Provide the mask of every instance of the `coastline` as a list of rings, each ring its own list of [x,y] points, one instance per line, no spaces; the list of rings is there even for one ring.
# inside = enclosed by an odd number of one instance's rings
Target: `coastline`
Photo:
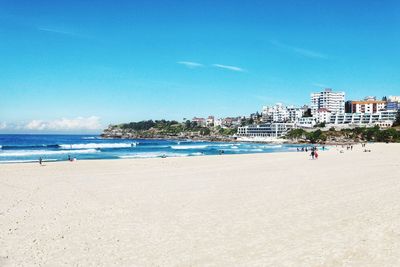
[[[0,185],[0,264],[5,265],[50,265],[145,266],[254,265],[339,266],[343,265],[362,266],[397,266],[400,262],[399,242],[400,210],[398,195],[400,188],[399,154],[400,144],[367,144],[370,153],[365,153],[359,144],[353,150],[342,153],[336,148],[320,152],[319,160],[311,160],[307,152],[293,152],[172,158],[151,158],[140,160],[89,160],[73,162],[55,162],[40,166],[36,164],[7,164],[1,166]]]

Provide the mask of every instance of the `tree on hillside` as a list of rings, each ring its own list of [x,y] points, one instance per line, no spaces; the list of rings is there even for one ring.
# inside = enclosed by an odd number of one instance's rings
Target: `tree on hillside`
[[[311,109],[309,108],[304,112],[303,117],[312,117]]]

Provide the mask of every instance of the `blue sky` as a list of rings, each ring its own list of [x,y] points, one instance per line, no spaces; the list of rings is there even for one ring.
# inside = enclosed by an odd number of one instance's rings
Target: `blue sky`
[[[244,115],[260,110],[263,105],[279,102],[300,105],[309,103],[309,93],[328,87],[346,92],[348,99],[355,99],[370,95],[400,95],[400,1],[390,1],[183,1],[34,1],[0,0],[0,131],[7,132],[42,131],[94,131],[108,124],[146,119],[180,119],[213,114],[217,116]]]

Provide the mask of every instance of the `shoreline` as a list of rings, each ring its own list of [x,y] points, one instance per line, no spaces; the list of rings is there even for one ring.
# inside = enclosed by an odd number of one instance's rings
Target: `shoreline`
[[[309,153],[309,151],[279,151],[275,152],[269,151],[271,152],[257,152],[249,153],[227,154],[192,155],[174,156],[166,156],[165,158],[161,156],[147,157],[118,158],[85,158],[79,159],[79,158],[75,161],[61,160],[47,159],[43,159],[43,163],[64,163],[73,164],[77,162],[83,162],[87,161],[91,162],[118,161],[125,161],[148,160],[164,160],[173,158],[176,159],[190,158],[207,157],[228,157],[235,156],[258,155],[266,155],[271,154],[273,155],[299,153]],[[351,143],[341,144],[316,144],[292,143],[288,145],[302,145],[302,147],[307,147],[309,148],[315,146],[319,147],[321,146],[325,146],[325,150],[320,149],[319,152],[324,151],[328,151],[341,146],[352,145],[357,146],[363,143],[357,143],[349,144]],[[17,160],[13,161],[0,161],[0,166],[25,164],[38,165],[38,160]],[[385,143],[367,143],[368,145],[381,144],[387,144]],[[398,143],[389,143],[392,144],[400,144]],[[279,145],[279,143],[273,143]],[[284,143],[281,144],[284,145]]]

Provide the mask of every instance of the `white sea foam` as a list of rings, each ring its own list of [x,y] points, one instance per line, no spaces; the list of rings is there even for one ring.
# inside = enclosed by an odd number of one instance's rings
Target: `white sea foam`
[[[37,162],[37,160],[3,160],[5,161],[0,161],[0,165],[2,163],[26,163],[33,162]]]
[[[0,157],[24,156],[45,155],[50,155],[71,154],[87,154],[99,152],[95,149],[85,149],[83,150],[59,150],[55,151],[51,150],[27,150],[9,151],[1,153],[0,152]]]
[[[140,153],[125,155],[119,156],[119,158],[155,158],[164,156],[169,157],[184,157],[189,156],[189,154],[179,153],[161,152],[146,152],[144,153]]]
[[[204,149],[208,147],[208,145],[180,145],[176,146],[171,146],[171,148],[177,150],[194,149]]]
[[[58,146],[63,149],[80,149],[99,148],[122,148],[135,147],[136,145],[136,143],[90,143],[86,144],[62,144]]]
[[[229,144],[214,144],[211,146],[224,147],[229,147],[234,145],[236,144],[227,143]]]

